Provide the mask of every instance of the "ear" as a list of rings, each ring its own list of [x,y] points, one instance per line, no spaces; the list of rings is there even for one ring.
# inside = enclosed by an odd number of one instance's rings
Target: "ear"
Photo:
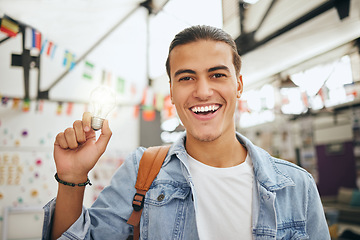
[[[169,82],[170,92],[171,103],[174,104],[173,99],[172,87],[172,83],[170,78]]]
[[[243,90],[243,84],[242,75],[240,74],[237,80],[237,98],[240,98],[242,94]]]

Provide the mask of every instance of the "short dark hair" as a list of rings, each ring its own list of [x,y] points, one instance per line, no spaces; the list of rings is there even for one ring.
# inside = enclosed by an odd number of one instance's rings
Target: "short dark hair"
[[[171,79],[170,70],[170,54],[173,49],[177,46],[201,40],[210,40],[223,42],[227,44],[231,47],[233,54],[233,63],[235,68],[236,74],[240,74],[241,64],[241,58],[237,50],[236,44],[232,37],[222,29],[211,26],[201,25],[197,25],[185,29],[178,33],[174,38],[170,45],[168,55],[166,62],[166,70],[170,80]]]

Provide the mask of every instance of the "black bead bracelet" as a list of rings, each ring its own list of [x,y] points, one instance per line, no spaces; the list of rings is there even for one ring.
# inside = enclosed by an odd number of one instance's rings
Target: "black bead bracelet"
[[[77,184],[73,183],[69,183],[60,179],[58,176],[57,172],[55,175],[56,176],[54,176],[57,181],[58,182],[64,185],[70,186],[73,187],[78,186],[80,187],[85,186],[89,184],[90,186],[92,185],[88,177],[86,182]]]

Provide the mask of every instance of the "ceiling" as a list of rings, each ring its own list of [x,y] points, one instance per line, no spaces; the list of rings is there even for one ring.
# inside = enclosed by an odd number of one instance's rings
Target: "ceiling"
[[[273,75],[283,72],[300,71],[304,65],[312,59],[316,58],[317,62],[331,61],[330,57],[336,57],[354,50],[353,46],[344,47],[331,56],[325,53],[344,45],[360,37],[360,0],[350,0],[349,16],[341,20],[335,7],[331,7],[307,21],[283,33],[278,35],[265,43],[242,55],[243,63],[242,73],[244,77],[244,86],[250,88],[255,87],[271,80]],[[224,29],[231,33],[233,37],[238,39],[244,34],[256,31],[253,40],[260,42],[283,28],[305,16],[311,12],[324,6],[329,6],[348,1],[344,0],[314,0],[310,1],[296,0],[261,0],[253,5],[248,5],[241,16],[239,9],[239,4],[237,0],[226,0],[224,3]],[[311,64],[316,64],[313,60]]]
[[[176,33],[188,26],[200,24],[206,24],[221,27],[222,21],[221,0],[154,0],[154,9],[162,9],[149,16],[146,8],[140,4],[147,1],[141,0],[0,0],[0,18],[5,14],[40,31],[44,38],[54,41],[58,45],[57,52],[65,49],[75,54],[77,59],[87,59],[94,63],[96,67],[111,71],[113,76],[120,76],[127,81],[135,84],[140,91],[148,84],[148,78],[155,79],[154,83],[157,87],[156,92],[168,93],[168,79],[163,83],[162,79],[166,79],[165,64],[169,44]],[[52,86],[50,94],[51,99],[72,98],[78,98],[81,94],[70,92],[73,88],[86,93],[95,86],[73,86],[71,90],[68,86],[82,82],[69,76],[79,70],[77,66],[72,72],[61,78],[63,72],[54,69],[56,73],[43,70],[41,72],[41,88],[45,90]],[[48,67],[61,63],[63,55],[59,54],[58,60],[48,61],[48,58],[42,57],[41,64]],[[2,85],[0,80],[0,89],[9,95],[6,91],[14,81]],[[19,89],[18,85],[8,90],[16,96],[22,94],[14,92]],[[0,59],[3,64],[8,57],[3,54]],[[0,32],[0,40],[4,38],[4,34]],[[20,41],[20,37],[11,41]],[[5,69],[0,65],[0,72]],[[208,6],[205,12],[203,6]]]
[[[148,56],[140,55],[148,58],[148,62],[143,66],[148,69],[146,74],[153,80],[154,88],[163,93],[168,91],[167,79],[164,66],[169,43],[176,33],[187,26],[199,24],[206,24],[222,27],[237,40],[248,33],[256,31],[252,40],[259,42],[327,2],[339,2],[339,0],[314,0],[310,1],[298,0],[261,0],[253,5],[248,5],[241,12],[239,6],[239,0],[183,0],[155,1],[160,7],[164,5],[160,12],[152,17],[150,23],[149,39],[145,39],[147,32],[146,21],[148,16],[145,8],[138,6],[143,1],[135,0],[0,0],[0,16],[6,14],[36,28],[50,38],[56,40],[58,44],[66,47],[76,52],[78,56],[82,56],[101,40],[109,32],[117,28],[122,28],[117,38],[108,38],[106,43],[108,47],[100,52],[110,53],[109,61],[101,64],[113,67],[130,75],[136,71],[136,66],[129,66],[126,56],[130,56],[137,50],[145,51],[147,45],[149,50]],[[329,54],[324,58],[318,57],[333,49],[346,44],[360,37],[360,0],[350,0],[350,7],[349,16],[341,20],[336,9],[331,8],[303,23],[242,54],[243,65],[242,72],[244,79],[245,91],[271,80],[277,73],[298,70],[311,59],[315,58],[320,62],[329,59]],[[114,54],[114,46],[121,45],[124,49],[120,52]],[[352,46],[343,48],[337,55],[353,50]],[[93,54],[92,58],[99,59],[99,54]],[[120,54],[123,66],[118,65]],[[137,49],[139,44],[146,45]],[[145,80],[140,84],[148,84]]]

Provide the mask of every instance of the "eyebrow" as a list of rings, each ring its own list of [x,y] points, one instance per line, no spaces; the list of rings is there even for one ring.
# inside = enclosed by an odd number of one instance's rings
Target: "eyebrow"
[[[219,70],[225,70],[229,72],[230,71],[228,67],[224,65],[218,65],[220,66],[216,66],[208,69],[208,72],[211,72]],[[174,75],[175,77],[181,74],[186,73],[194,74],[197,73],[193,70],[189,69],[181,69],[177,71],[176,71]]]
[[[189,69],[181,69],[177,71],[176,71],[174,75],[175,77],[183,73],[188,73],[193,74],[197,73],[193,70]]]
[[[211,72],[219,70],[225,70],[229,72],[230,72],[230,70],[227,66],[223,65],[218,65],[220,66],[216,66],[208,69],[208,72]]]

